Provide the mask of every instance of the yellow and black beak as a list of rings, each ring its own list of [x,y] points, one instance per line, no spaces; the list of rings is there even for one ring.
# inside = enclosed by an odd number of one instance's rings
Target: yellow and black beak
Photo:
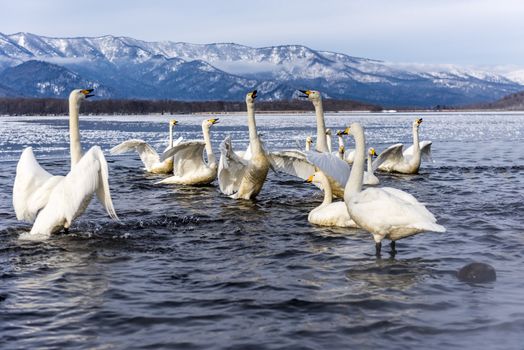
[[[337,136],[348,135],[349,133],[349,128],[346,128],[346,129],[339,131],[337,131]]]
[[[80,93],[84,94],[85,98],[88,98],[93,96],[95,95],[90,93],[93,92],[94,89],[85,89],[80,91],[82,92]]]
[[[215,124],[219,123],[219,118],[215,118],[213,119],[209,119],[209,122],[214,125]]]
[[[308,177],[305,181],[305,182],[310,183],[314,182],[313,181],[314,175],[312,175]]]
[[[257,95],[257,90],[255,90],[251,92],[251,98],[256,99]]]
[[[305,98],[309,97],[310,93],[311,95],[311,90],[299,90],[300,92],[304,94],[304,95],[298,97],[307,97]]]
[[[178,124],[178,121],[174,119],[172,119],[171,121],[170,119],[170,124],[173,125],[173,126]]]
[[[416,123],[419,125],[422,123],[423,119],[422,118],[418,118],[420,119],[417,119]]]
[[[370,151],[370,155],[373,157],[378,157],[378,154],[373,147],[372,149],[371,147]]]

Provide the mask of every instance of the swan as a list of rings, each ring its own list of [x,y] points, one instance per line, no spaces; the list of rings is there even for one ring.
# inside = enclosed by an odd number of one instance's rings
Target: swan
[[[332,202],[332,193],[331,186],[328,179],[322,171],[319,171],[308,177],[307,181],[315,184],[324,191],[324,198],[322,203],[311,211],[308,216],[308,221],[313,224],[324,226],[351,227],[354,228],[358,227],[355,222],[351,219],[344,201]]]
[[[305,151],[310,151],[311,149],[311,145],[313,144],[313,140],[311,136],[307,136],[306,139],[305,147]]]
[[[367,171],[364,172],[363,183],[365,185],[378,185],[380,182],[378,178],[374,173],[373,167],[372,164],[372,157],[378,156],[377,155],[376,150],[372,147],[368,149],[367,162]]]
[[[220,146],[221,154],[218,171],[218,181],[221,192],[235,199],[254,199],[261,190],[266,178],[270,165],[268,156],[257,133],[254,108],[254,103],[257,96],[257,90],[246,94],[246,100],[248,120],[249,138],[250,140],[249,147],[251,154],[251,158],[247,160],[239,157],[233,150],[230,137],[226,137]]]
[[[433,214],[411,194],[397,189],[387,187],[362,189],[365,155],[365,138],[363,130],[359,123],[353,123],[350,127],[351,133],[354,137],[356,145],[356,154],[349,178],[345,187],[344,198],[349,214],[356,224],[365,230],[371,233],[375,242],[376,254],[380,257],[381,249],[381,243],[384,238],[391,240],[391,248],[393,255],[395,251],[395,241],[426,231],[445,232],[445,228],[437,223]],[[324,159],[319,159],[317,154],[310,152],[308,156],[312,162],[317,163],[322,170],[329,174],[334,168]]]
[[[324,114],[323,109],[322,100],[320,92],[313,90],[298,90],[305,95],[302,97],[307,97],[309,101],[311,101],[315,109],[317,129],[317,139],[316,150],[319,152],[329,152],[326,136],[326,131]]]
[[[336,155],[341,159],[344,159],[345,147],[343,139],[344,131],[339,130],[336,134],[338,139],[338,151]]]
[[[17,219],[34,223],[29,233],[23,233],[19,239],[34,240],[44,240],[62,229],[67,231],[75,218],[82,214],[90,202],[94,193],[111,218],[118,220],[112,201],[109,187],[107,162],[100,147],[95,145],[82,155],[78,122],[79,108],[82,101],[91,96],[92,89],[76,89],[69,94],[69,120],[71,171],[65,176],[53,176],[41,167],[35,157],[31,146],[25,148],[17,165],[16,174],[13,190],[13,204]]]
[[[202,123],[203,140],[195,140],[182,142],[165,152],[160,159],[162,161],[165,159],[173,159],[174,165],[174,176],[161,180],[156,184],[172,184],[195,185],[204,185],[209,184],[214,181],[217,175],[217,162],[212,147],[210,139],[210,128],[219,122],[218,118],[204,120]],[[204,157],[204,149],[207,156],[207,163]]]
[[[392,172],[406,174],[414,174],[418,173],[420,167],[422,155],[421,150],[423,146],[425,156],[429,157],[431,148],[431,142],[426,140],[423,144],[419,142],[419,127],[423,120],[422,117],[414,121],[412,125],[413,139],[413,145],[405,151],[403,153],[403,144],[399,143],[391,146],[384,150],[373,163],[374,170],[375,169],[386,172]]]
[[[146,142],[140,139],[130,139],[114,147],[110,150],[110,154],[115,155],[124,153],[129,151],[136,150],[138,153],[145,167],[146,171],[156,174],[167,174],[173,171],[173,158],[167,158],[163,161],[160,160],[160,157],[156,151]],[[169,121],[169,143],[166,151],[178,144],[182,141],[182,137],[173,142],[173,132],[174,126],[178,124],[178,121],[173,119]]]

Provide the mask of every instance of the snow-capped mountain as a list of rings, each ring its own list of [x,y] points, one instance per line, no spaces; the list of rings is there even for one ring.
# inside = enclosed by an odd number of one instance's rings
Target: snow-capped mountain
[[[262,99],[269,100],[294,98],[297,94],[296,89],[316,89],[322,91],[325,96],[338,99],[353,99],[386,106],[408,106],[429,107],[437,105],[455,105],[492,101],[504,96],[524,89],[522,74],[498,74],[484,70],[466,69],[454,66],[431,67],[410,65],[396,65],[374,60],[354,57],[339,53],[315,50],[299,45],[288,45],[260,48],[254,48],[231,43],[208,44],[204,45],[175,42],[148,42],[126,37],[104,36],[100,37],[52,38],[26,33],[0,34],[0,95],[65,97],[72,86],[86,85],[97,88],[97,95],[103,97],[196,100],[242,100],[246,91],[257,88]]]

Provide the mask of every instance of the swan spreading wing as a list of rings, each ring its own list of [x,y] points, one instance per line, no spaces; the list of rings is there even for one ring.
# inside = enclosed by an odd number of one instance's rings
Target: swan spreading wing
[[[432,141],[422,141],[418,143],[420,144],[419,145],[422,159],[426,161],[431,161],[431,149]],[[403,153],[404,157],[413,157],[413,153],[414,149],[412,144],[411,146],[406,149]]]
[[[294,150],[284,150],[286,151],[272,152],[269,155],[269,160],[275,171],[284,173],[306,180],[315,172],[315,166],[310,162],[306,158],[305,154],[302,152]]]
[[[143,163],[148,171],[156,164],[160,162],[160,158],[158,154],[149,144],[142,140],[138,139],[132,139],[124,142],[114,147],[110,150],[110,154],[115,155],[124,153],[129,151],[136,150],[138,153]]]
[[[33,152],[32,147],[27,147],[23,152],[17,165],[16,174],[13,190],[13,204],[15,211],[18,220],[22,220],[30,222],[34,221],[38,213],[47,203],[52,190],[64,176],[53,176],[41,167],[35,157]]]
[[[380,153],[380,155],[373,162],[373,170],[377,170],[380,165],[387,162],[397,163],[403,161],[403,144],[399,143],[390,146]]]
[[[238,191],[246,169],[247,165],[244,159],[240,158],[233,150],[230,136],[227,136],[220,145],[220,150],[221,154],[218,171],[218,179],[220,190],[227,195],[232,195]]]
[[[183,142],[171,148],[165,152],[160,159],[163,161],[173,156],[174,168],[173,172],[175,175],[182,176],[189,172],[198,171],[199,168],[207,166],[204,159],[205,142],[201,140],[196,140],[190,141]]]

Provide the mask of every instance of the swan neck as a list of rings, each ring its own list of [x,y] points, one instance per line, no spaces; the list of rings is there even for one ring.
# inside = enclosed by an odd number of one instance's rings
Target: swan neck
[[[332,151],[332,139],[331,135],[327,134],[325,138],[326,138],[327,147],[330,154]]]
[[[351,129],[354,136],[356,146],[355,152],[355,156],[353,164],[352,164],[350,176],[347,183],[345,187],[344,196],[345,200],[356,194],[360,192],[362,188],[363,176],[364,172],[365,152],[365,139],[363,131],[360,125],[352,125]]]
[[[82,149],[80,141],[79,122],[79,103],[75,99],[71,98],[69,100],[69,123],[70,145],[71,168],[78,163],[82,156]]]
[[[169,127],[169,148],[172,148],[173,146],[173,126],[170,122]]]
[[[210,129],[207,125],[202,127],[205,146],[205,148],[209,164],[211,165],[216,163],[216,158],[213,152],[213,151],[210,139]]]
[[[413,128],[413,157],[411,163],[412,164],[419,164],[420,166],[421,156],[419,138],[419,130],[418,126],[414,125]]]
[[[325,129],[325,124],[323,108],[321,100],[313,102],[315,108],[317,128],[317,139],[316,150],[320,152],[328,152],[328,150],[325,133],[326,127]]]
[[[254,102],[247,102],[248,125],[250,142],[251,150],[252,154],[256,154],[262,152],[260,140],[257,133],[256,126],[254,106]]]
[[[367,172],[370,174],[374,173],[373,172],[372,162],[372,158],[371,155],[368,154],[367,159]]]
[[[327,177],[323,172],[317,172],[315,176],[318,176],[320,180],[321,185],[324,191],[324,197],[323,201],[321,205],[326,205],[332,203],[332,198],[333,198],[331,186]]]
[[[310,151],[311,149],[310,144],[307,140],[306,142],[305,149],[306,151]]]
[[[341,147],[345,147],[344,143],[343,138],[342,136],[338,136],[338,146]]]

